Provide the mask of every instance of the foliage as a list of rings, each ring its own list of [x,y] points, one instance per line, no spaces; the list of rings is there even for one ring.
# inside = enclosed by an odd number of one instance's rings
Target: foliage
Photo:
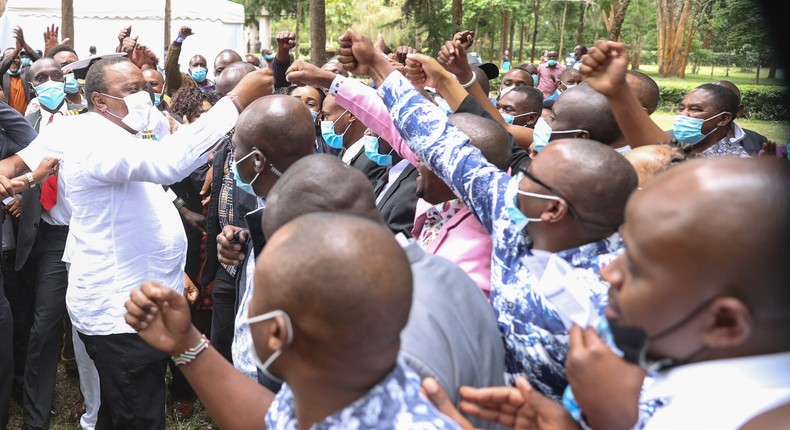
[[[790,112],[785,102],[788,96],[787,89],[781,86],[749,85],[739,85],[742,101],[744,108],[743,118],[774,121],[790,121]],[[660,85],[660,104],[659,109],[667,111],[676,111],[686,94],[698,85],[694,83],[681,83],[677,85]]]

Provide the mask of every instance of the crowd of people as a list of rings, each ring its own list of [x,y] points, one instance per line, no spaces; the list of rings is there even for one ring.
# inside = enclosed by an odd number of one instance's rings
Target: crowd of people
[[[744,110],[738,87],[729,81],[708,82],[686,93],[670,130],[662,130],[650,117],[659,104],[659,86],[646,74],[629,69],[624,44],[602,40],[576,47],[563,65],[556,50],[544,51],[539,62],[516,65],[506,51],[498,67],[473,52],[474,31],[458,31],[433,57],[349,30],[339,37],[337,55],[321,65],[295,58],[296,34],[279,31],[274,49],[244,56],[232,49],[180,58],[193,30],[182,26],[162,60],[127,27],[119,30],[117,51],[80,57],[51,27],[45,29],[42,51],[29,45],[21,28],[15,28],[16,46],[5,50],[0,65],[0,191],[3,201],[0,337],[0,428],[6,428],[11,398],[23,406],[22,429],[47,429],[52,415],[59,362],[79,380],[80,396],[69,415],[84,429],[162,429],[170,412],[180,421],[193,415],[198,397],[220,429],[474,428],[577,429],[775,428],[790,415],[790,241],[790,164],[776,156],[776,143],[736,122]]]

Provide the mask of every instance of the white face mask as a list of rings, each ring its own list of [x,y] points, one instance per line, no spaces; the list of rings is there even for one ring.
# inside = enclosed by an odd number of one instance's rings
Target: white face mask
[[[265,362],[262,362],[253,343],[251,330],[247,329],[250,337],[250,345],[252,358],[257,368],[266,376],[277,383],[284,383],[281,379],[270,373],[268,369],[273,362],[281,355],[282,351],[281,349],[274,352],[267,358]],[[275,310],[264,314],[251,317],[244,321],[248,326],[253,323],[257,323],[280,316],[285,320],[287,332],[285,346],[291,345],[293,338],[293,327],[289,316],[285,311],[279,310]]]
[[[102,93],[102,95],[118,100],[123,100],[127,107],[128,113],[125,117],[121,117],[108,110],[105,112],[119,119],[130,128],[137,132],[144,130],[149,122],[152,104],[150,96],[147,91],[140,91],[122,98]]]

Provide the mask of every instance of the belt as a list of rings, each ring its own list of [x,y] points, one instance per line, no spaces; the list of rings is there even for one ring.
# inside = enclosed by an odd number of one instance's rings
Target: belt
[[[42,221],[41,224],[42,229],[44,228],[57,232],[63,232],[68,233],[69,229],[69,226],[65,225],[52,225]]]

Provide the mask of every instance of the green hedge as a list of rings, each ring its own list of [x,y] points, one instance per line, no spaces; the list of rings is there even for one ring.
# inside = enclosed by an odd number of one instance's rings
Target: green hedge
[[[790,111],[787,104],[788,92],[783,86],[768,86],[740,85],[742,102],[744,106],[744,112],[743,117],[750,119],[777,121],[785,121],[790,120]],[[677,111],[679,105],[688,91],[694,88],[694,86],[685,87],[679,86],[660,86],[660,110],[672,112]]]

